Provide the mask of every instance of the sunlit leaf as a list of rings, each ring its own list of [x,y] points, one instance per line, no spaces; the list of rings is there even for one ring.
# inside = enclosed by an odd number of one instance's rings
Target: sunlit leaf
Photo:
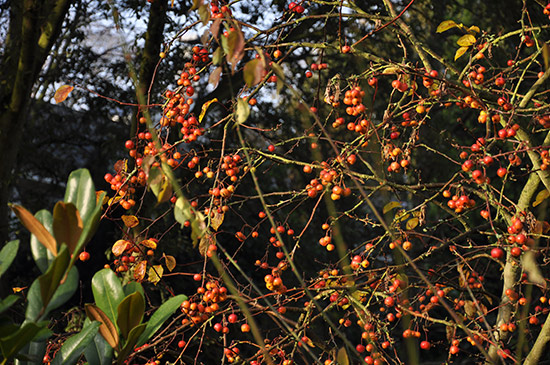
[[[471,26],[466,30],[469,32],[473,32],[478,33],[480,32],[480,28],[474,25],[475,26]]]
[[[176,266],[176,259],[173,257],[175,256],[167,255],[163,255],[164,259],[165,257],[165,262],[166,266],[171,273]]]
[[[455,54],[454,60],[456,61],[459,58],[468,50],[468,47],[462,47],[458,48]]]
[[[241,124],[245,122],[248,118],[250,113],[250,108],[248,104],[244,99],[240,98],[237,99],[236,118],[237,124]]]
[[[74,87],[69,85],[63,85],[57,89],[54,95],[54,99],[56,103],[60,103],[64,101],[74,89]]]
[[[15,204],[12,204],[10,207],[14,212],[23,225],[37,238],[40,243],[50,251],[53,255],[57,256],[57,244],[54,238],[42,224],[38,219],[33,216],[30,212],[23,207]]]
[[[419,223],[419,219],[415,217],[408,220],[406,224],[406,228],[409,230],[412,230],[417,227]]]
[[[220,227],[224,220],[224,214],[222,210],[222,212],[218,212],[216,208],[214,211],[214,215],[211,217],[210,224],[213,230],[217,231],[219,227]]]
[[[149,268],[148,277],[148,281],[156,285],[161,279],[163,275],[163,267],[160,265],[155,265]]]
[[[154,240],[151,239],[148,239],[141,241],[140,244],[153,250],[157,248],[157,242]]]
[[[135,227],[139,224],[139,220],[136,216],[132,215],[122,215],[122,217],[121,217],[126,227],[131,228]]]
[[[205,115],[207,110],[211,104],[217,102],[218,100],[219,99],[215,98],[211,100],[210,100],[203,104],[202,109],[201,107],[201,112],[198,119],[199,121],[199,123],[201,123]],[[220,71],[221,73],[221,69],[220,67]]]
[[[93,321],[97,321],[101,323],[99,328],[99,332],[102,336],[109,344],[113,348],[118,349],[119,340],[119,336],[115,326],[106,314],[98,307],[92,304],[86,304],[85,309],[87,316]]]
[[[550,191],[549,191],[546,189],[544,189],[537,194],[535,200],[532,205],[535,207],[542,203],[545,200],[549,197],[550,197]]]
[[[162,203],[167,201],[171,198],[173,190],[172,189],[172,185],[169,179],[165,178],[163,182],[157,195],[157,201],[158,203]]]
[[[476,43],[476,39],[473,35],[469,34],[465,34],[457,40],[457,44],[462,47],[468,47]]]
[[[400,207],[401,207],[401,203],[396,201],[394,201],[387,203],[383,208],[383,214],[385,214],[393,209]]]
[[[459,26],[452,20],[448,20],[441,22],[438,26],[436,32],[439,33],[443,32],[450,29]]]
[[[198,248],[201,255],[205,256],[209,246],[215,243],[212,234],[208,233],[205,233],[200,239]]]
[[[117,240],[113,246],[112,247],[112,252],[115,256],[119,256],[123,254],[129,246],[129,242],[126,240],[124,240],[120,239],[122,240]]]
[[[142,260],[135,266],[134,271],[134,279],[139,282],[143,281],[144,278],[147,271],[147,262],[146,260]]]

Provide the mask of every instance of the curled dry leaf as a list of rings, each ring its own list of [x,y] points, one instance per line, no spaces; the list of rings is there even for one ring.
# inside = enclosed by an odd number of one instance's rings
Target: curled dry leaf
[[[54,100],[58,103],[63,102],[69,95],[74,89],[74,87],[69,85],[63,85],[57,89],[54,95]]]
[[[132,215],[122,215],[122,217],[121,217],[126,227],[131,228],[135,227],[139,224],[139,220],[136,216]]]

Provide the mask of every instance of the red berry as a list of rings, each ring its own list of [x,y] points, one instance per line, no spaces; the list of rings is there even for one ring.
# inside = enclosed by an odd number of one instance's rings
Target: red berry
[[[429,350],[431,347],[431,343],[428,341],[422,341],[420,344],[420,348],[424,350]]]
[[[88,252],[84,251],[79,254],[79,259],[84,262],[89,260],[90,256],[90,254]]]
[[[229,315],[227,319],[229,323],[236,323],[238,320],[238,318],[236,314],[233,313]]]
[[[275,150],[275,146],[271,144],[268,146],[268,151],[270,152],[274,152]]]
[[[491,257],[495,258],[496,259],[502,259],[504,256],[504,251],[500,248],[499,248],[496,247],[491,250]]]
[[[127,140],[125,143],[125,147],[128,149],[133,149],[135,146],[134,142],[131,140]]]
[[[497,175],[502,178],[507,174],[507,169],[503,167],[502,167],[497,170]]]

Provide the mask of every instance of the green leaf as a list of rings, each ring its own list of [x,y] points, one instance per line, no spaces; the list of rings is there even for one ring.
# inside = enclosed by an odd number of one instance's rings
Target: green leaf
[[[30,212],[23,207],[18,205],[13,204],[11,208],[21,222],[32,234],[36,236],[37,240],[49,250],[54,256],[57,255],[57,244],[55,239],[39,220],[34,217]]]
[[[459,58],[468,50],[468,47],[462,47],[458,48],[455,54],[454,60],[456,61]]]
[[[438,26],[436,31],[437,33],[441,33],[458,26],[453,20],[448,20],[441,22]]]
[[[470,34],[466,34],[464,35],[458,39],[457,44],[462,47],[468,47],[476,43],[476,37]]]
[[[8,360],[12,358],[26,345],[31,342],[36,335],[46,324],[38,324],[30,322],[21,326],[19,330],[9,336],[4,337],[0,338],[0,349],[4,358]]]
[[[135,346],[139,338],[142,334],[146,328],[146,324],[144,323],[132,329],[128,335],[128,339],[125,345],[120,352],[117,359],[117,364],[123,364],[126,359],[130,353],[132,353]]]
[[[153,314],[149,320],[146,325],[145,331],[141,335],[138,340],[136,344],[137,346],[141,346],[147,342],[162,326],[167,319],[179,308],[184,301],[188,299],[186,295],[179,295],[169,299],[160,306]]]
[[[72,336],[65,341],[53,360],[52,365],[76,364],[76,363],[86,348],[93,340],[96,335],[101,324],[95,321],[84,327],[78,334]]]
[[[0,301],[0,314],[7,310],[8,309],[19,300],[19,297],[15,295],[11,294],[13,295],[10,295]]]
[[[124,298],[124,292],[120,280],[112,270],[108,269],[102,269],[96,273],[92,279],[92,290],[96,305],[107,315],[111,322],[116,323],[118,306]]]
[[[119,340],[119,336],[116,327],[106,314],[98,307],[92,304],[85,304],[85,310],[89,319],[93,321],[97,321],[101,323],[99,328],[99,332],[107,342],[112,348],[118,351]]]
[[[341,347],[338,351],[336,359],[338,365],[348,365],[350,364],[348,355],[346,351],[345,347]]]
[[[537,194],[535,200],[532,205],[534,207],[538,206],[540,204],[549,197],[550,197],[550,193],[546,188],[538,193]]]
[[[75,205],[79,212],[84,225],[94,214],[96,206],[96,193],[94,184],[88,169],[77,169],[79,170],[72,171],[68,178],[64,201],[72,203]]]
[[[248,118],[250,114],[250,108],[248,104],[244,99],[238,97],[237,102],[237,106],[235,114],[236,116],[236,120],[237,124],[241,124],[245,122]]]
[[[44,311],[41,296],[40,283],[38,279],[34,281],[29,290],[27,295],[28,303],[25,316],[27,321],[33,321],[39,319],[45,318],[49,312],[57,308],[63,304],[73,296],[79,284],[78,271],[74,266],[70,271],[64,283],[60,285]]]
[[[42,363],[43,358],[46,351],[47,345],[46,340],[36,341],[38,334],[32,342],[31,342],[21,350],[19,352],[16,356],[17,361],[14,363],[17,365],[32,365]]]
[[[89,364],[98,365],[110,365],[112,362],[112,358],[113,350],[102,336],[98,333],[94,338],[92,342],[87,346],[84,352],[84,355]]]
[[[132,329],[141,324],[145,309],[145,301],[143,295],[138,292],[134,292],[123,299],[117,309],[118,314],[117,319],[117,323],[120,335],[127,340],[129,334]]]
[[[138,292],[144,295],[144,291],[143,287],[139,282],[131,281],[124,285],[123,290],[125,296],[127,296],[135,292]]]
[[[13,240],[4,245],[4,246],[0,252],[0,278],[10,266],[17,254],[19,246],[19,240]]]
[[[53,230],[54,236],[59,245],[66,244],[71,254],[73,254],[82,232],[83,228],[83,223],[76,207],[73,203],[65,203],[60,201],[55,204],[53,212]]]
[[[224,54],[222,48],[220,47],[218,47],[214,52],[212,55],[212,63],[215,65],[220,65],[223,59]]]
[[[192,212],[192,208],[189,202],[186,198],[179,196],[174,207],[174,217],[177,222],[180,223],[183,229],[185,222],[189,220],[189,221],[193,219]]]
[[[46,272],[38,278],[40,285],[41,298],[43,307],[46,307],[49,303],[54,294],[60,285],[61,281],[64,277],[70,261],[70,255],[66,245],[63,245],[59,253]]]
[[[41,244],[36,236],[33,233],[30,240],[31,252],[34,260],[38,267],[42,273],[46,272],[49,266],[55,257],[45,246]],[[49,232],[53,232],[53,218],[52,214],[48,211],[43,209],[37,212],[35,216],[44,226]]]
[[[265,68],[260,59],[253,59],[246,63],[243,70],[243,74],[244,80],[247,86],[251,88],[256,85],[262,80],[263,72]]]

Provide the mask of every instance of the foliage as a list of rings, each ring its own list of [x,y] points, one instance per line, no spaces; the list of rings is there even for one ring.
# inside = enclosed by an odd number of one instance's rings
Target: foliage
[[[550,117],[547,90],[549,74],[548,18],[550,7],[525,2],[499,30],[461,2],[447,6],[450,19],[437,19],[441,6],[383,0],[368,7],[349,2],[258,2],[276,12],[274,16],[251,10],[248,2],[194,1],[187,23],[163,44],[150,85],[168,84],[171,72],[177,72],[176,84],[161,93],[142,87],[144,80],[134,69],[131,48],[124,55],[137,96],[135,133],[124,144],[126,152],[104,176],[108,193],[96,192],[87,170],[77,170],[70,175],[64,201],[56,204],[52,214],[42,210],[34,216],[17,204],[12,209],[32,235],[31,250],[42,275],[30,287],[27,298],[27,322],[9,326],[21,335],[0,337],[3,358],[46,355],[59,363],[76,363],[83,357],[90,363],[156,362],[282,364],[416,363],[429,362],[543,363],[550,336],[548,309],[548,224]],[[94,273],[91,283],[94,303],[80,305],[88,318],[75,335],[60,334],[61,341],[20,352],[28,342],[45,341],[48,314],[72,296],[77,280],[75,262],[102,255],[97,251],[82,251],[91,240],[100,216],[116,226],[103,268]],[[18,249],[16,240],[3,247],[0,273],[6,270]],[[70,103],[75,92],[64,82],[55,101]],[[16,303],[18,296],[9,296],[0,303],[3,312]],[[117,29],[128,26],[111,3]],[[123,5],[139,14],[142,10],[137,1]],[[183,39],[196,39],[194,33],[203,35],[189,47]],[[159,306],[150,316],[146,308]]]

